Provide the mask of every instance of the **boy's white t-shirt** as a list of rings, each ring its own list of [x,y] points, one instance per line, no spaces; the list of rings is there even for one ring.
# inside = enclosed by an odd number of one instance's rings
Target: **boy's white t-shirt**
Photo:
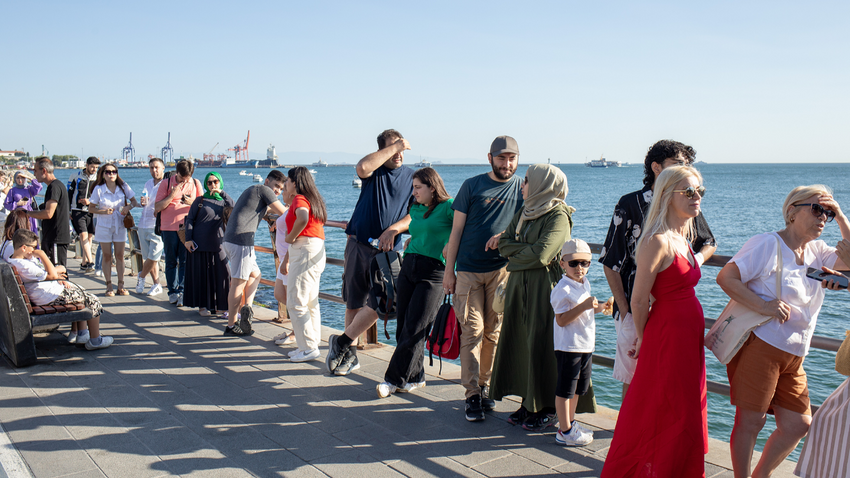
[[[29,259],[25,259],[9,258],[7,262],[15,267],[23,280],[26,291],[32,303],[39,306],[48,304],[57,299],[64,290],[64,286],[58,281],[43,281],[47,276],[47,271],[41,267],[41,264]]]
[[[593,353],[595,346],[595,315],[593,309],[587,309],[577,319],[564,327],[559,326],[554,320],[554,350],[576,353]],[[591,290],[589,282],[585,276],[582,284],[564,275],[550,294],[550,302],[556,314],[567,312],[591,296]]]

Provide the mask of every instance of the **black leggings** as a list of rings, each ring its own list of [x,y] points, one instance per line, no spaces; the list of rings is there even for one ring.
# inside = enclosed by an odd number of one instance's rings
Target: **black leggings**
[[[398,278],[396,294],[397,310],[396,348],[389,363],[385,376],[385,381],[398,387],[403,387],[408,383],[416,383],[424,381],[424,362],[425,344],[429,331],[444,297],[442,283],[445,267],[439,260],[418,254],[412,253],[404,256],[404,261]]]

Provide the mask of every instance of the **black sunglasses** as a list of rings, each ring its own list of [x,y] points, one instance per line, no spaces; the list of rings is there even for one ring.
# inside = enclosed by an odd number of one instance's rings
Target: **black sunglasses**
[[[208,180],[207,182],[208,186],[210,184],[217,184],[220,182],[216,179],[210,179],[212,180]]]
[[[701,198],[705,197],[705,193],[706,189],[704,186],[700,186],[697,188],[691,187],[681,190],[673,190],[673,192],[677,192],[682,193],[689,199],[693,198],[695,194],[699,194]]]
[[[811,211],[814,216],[818,218],[822,215],[825,215],[826,219],[826,222],[832,222],[836,215],[834,211],[826,209],[819,204],[813,203],[804,203],[800,204],[795,204],[794,207],[801,206],[811,206]]]
[[[570,260],[572,261],[568,261],[569,268],[570,267],[574,268],[580,265],[584,268],[588,268],[591,264],[591,262],[586,260]]]
[[[104,174],[109,175],[115,174],[116,176],[118,173],[118,171],[116,170],[106,170],[105,169]]]

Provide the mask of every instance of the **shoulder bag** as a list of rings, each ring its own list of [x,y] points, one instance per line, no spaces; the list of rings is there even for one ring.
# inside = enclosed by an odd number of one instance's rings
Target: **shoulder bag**
[[[705,337],[705,344],[723,365],[728,364],[735,356],[749,337],[750,333],[756,328],[770,321],[773,317],[762,315],[731,299]],[[783,266],[781,244],[777,235],[777,260],[778,270],[776,276],[776,292],[777,298],[781,298],[781,285]]]
[[[846,333],[846,337],[842,343],[836,355],[836,359],[835,370],[839,373],[846,376],[850,376],[850,329]]]
[[[129,230],[135,227],[134,218],[128,210],[128,213],[124,216],[123,221],[123,226],[128,230]],[[129,205],[129,202],[126,197],[126,190],[127,189],[123,188],[125,197],[124,202],[125,206]]]

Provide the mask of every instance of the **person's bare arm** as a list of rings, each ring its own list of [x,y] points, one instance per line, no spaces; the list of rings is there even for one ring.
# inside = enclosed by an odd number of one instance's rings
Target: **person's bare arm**
[[[309,210],[305,207],[300,207],[295,210],[295,220],[290,231],[285,238],[285,242],[292,244],[298,236],[307,226],[309,219]]]
[[[27,211],[28,216],[39,220],[52,219],[55,213],[58,203],[56,200],[48,200],[45,204],[44,210],[39,210]]]
[[[558,326],[564,327],[578,319],[582,315],[584,311],[592,309],[596,310],[598,307],[598,302],[596,298],[591,296],[585,300],[566,312],[560,313],[555,315],[555,319]]]
[[[47,256],[43,250],[37,249],[33,251],[33,256],[37,257],[43,264],[47,275],[44,280],[56,280],[62,278],[57,270]]]
[[[286,213],[287,209],[278,199],[276,201],[268,205],[268,210],[275,214],[279,216]]]
[[[409,142],[404,139],[399,139],[382,149],[381,149],[366,156],[359,161],[356,166],[356,174],[362,179],[370,177],[377,169],[391,158],[400,152],[411,149]]]
[[[444,254],[446,264],[443,281],[443,288],[449,294],[455,294],[456,283],[455,266],[460,242],[465,226],[467,215],[458,211],[454,211],[452,230],[450,236],[449,240],[444,250]]]
[[[411,219],[409,214],[389,227],[379,236],[379,249],[383,251],[389,251],[393,249],[396,236],[408,230]]]
[[[667,237],[660,235],[655,235],[642,244],[638,257],[635,281],[631,301],[631,311],[635,326],[637,338],[633,350],[628,353],[634,358],[638,358],[642,342],[644,332],[648,319],[651,291],[657,274],[672,263],[672,259],[669,253],[669,243]]]
[[[734,262],[728,262],[718,274],[716,281],[721,288],[730,298],[752,310],[766,316],[773,317],[784,323],[790,316],[790,308],[785,302],[778,298],[770,301],[764,300],[751,290],[742,282],[740,270]]]
[[[603,270],[610,289],[617,305],[620,319],[630,312],[630,305],[626,296],[623,282],[620,274],[607,266],[603,265]]]
[[[696,257],[698,262],[698,266],[701,267],[715,252],[717,248],[716,246],[706,244],[701,247],[700,251],[698,251]]]

